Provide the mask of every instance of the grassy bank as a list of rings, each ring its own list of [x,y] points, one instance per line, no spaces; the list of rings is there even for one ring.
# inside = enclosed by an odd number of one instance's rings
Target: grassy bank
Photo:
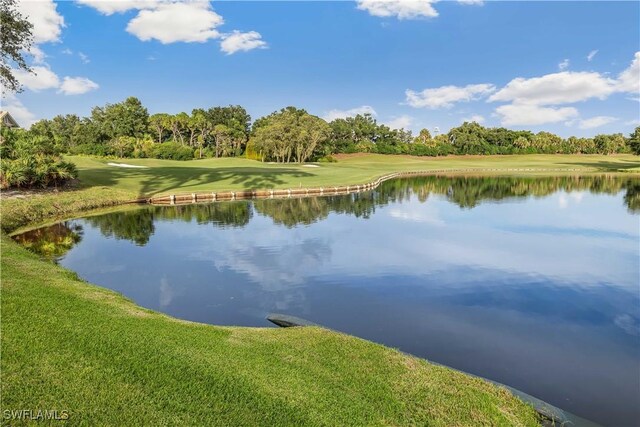
[[[537,425],[536,412],[504,390],[483,381],[356,338],[318,328],[274,329],[218,327],[181,321],[139,307],[116,293],[82,282],[75,275],[24,250],[3,234],[1,240],[1,409],[68,410],[73,424],[109,425]],[[640,171],[640,161],[632,156],[533,156],[430,159],[375,155],[346,157],[335,164],[323,164],[317,168],[265,164],[239,159],[226,159],[183,162],[126,159],[126,163],[144,165],[148,169],[126,169],[109,166],[101,159],[73,158],[80,168],[80,187],[76,190],[3,200],[1,207],[3,232],[52,218],[65,217],[89,209],[113,205],[135,198],[169,191],[224,190],[348,184],[365,182],[389,172],[410,170],[499,169],[579,169],[583,171]]]
[[[477,379],[426,362],[370,342],[318,328],[272,329],[218,327],[181,321],[139,307],[116,293],[79,281],[74,274],[39,258],[2,236],[2,409],[47,409],[68,410],[73,424],[106,425],[451,425],[537,425],[535,412],[504,390]]]

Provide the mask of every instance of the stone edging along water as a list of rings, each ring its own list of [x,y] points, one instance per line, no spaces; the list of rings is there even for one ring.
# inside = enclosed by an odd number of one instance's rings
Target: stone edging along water
[[[357,193],[371,190],[379,186],[382,182],[396,178],[419,176],[426,176],[445,173],[494,172],[587,172],[595,170],[590,168],[484,168],[471,168],[467,169],[448,169],[421,171],[396,172],[382,176],[371,182],[365,184],[341,186],[333,186],[309,188],[270,189],[206,192],[183,194],[173,194],[154,197],[142,200],[152,204],[165,205],[187,204],[191,203],[256,199],[286,198]]]

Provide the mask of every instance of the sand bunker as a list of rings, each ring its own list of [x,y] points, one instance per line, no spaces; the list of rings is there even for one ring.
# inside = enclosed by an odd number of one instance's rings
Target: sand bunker
[[[110,162],[106,165],[119,167],[126,168],[148,168],[145,166],[133,165],[122,163],[116,163]]]

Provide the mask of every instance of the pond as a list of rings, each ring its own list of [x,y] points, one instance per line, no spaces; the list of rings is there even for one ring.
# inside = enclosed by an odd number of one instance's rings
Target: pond
[[[273,326],[264,318],[272,312],[296,316],[344,332],[391,346],[424,358],[509,385],[590,420],[609,425],[640,425],[640,226],[640,179],[608,176],[508,178],[433,176],[387,181],[374,191],[340,196],[134,208],[60,223],[14,237],[22,244],[52,258],[90,282],[116,290],[143,306],[184,319],[220,325]]]

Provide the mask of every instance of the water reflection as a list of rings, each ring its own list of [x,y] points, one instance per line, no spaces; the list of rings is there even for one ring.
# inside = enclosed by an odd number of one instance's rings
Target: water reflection
[[[402,179],[385,182],[373,192],[336,196],[267,200],[257,200],[251,203],[240,201],[232,202],[164,207],[153,207],[92,217],[85,219],[93,226],[99,228],[104,236],[129,240],[144,247],[155,230],[154,220],[194,221],[200,224],[211,224],[218,227],[242,227],[248,224],[254,213],[271,218],[274,222],[291,228],[300,225],[308,225],[327,218],[330,213],[344,213],[367,219],[378,207],[407,200],[414,197],[423,204],[431,194],[445,195],[448,200],[463,208],[474,208],[482,203],[530,197],[543,197],[559,191],[574,192],[572,197],[582,197],[584,191],[596,194],[616,194],[624,190],[624,202],[630,213],[640,212],[640,179],[611,176],[517,177],[427,176],[408,179]],[[26,246],[26,240],[40,241],[30,248],[37,252],[44,253],[52,249],[40,248],[46,238],[44,228],[29,234],[21,235],[20,239]],[[396,210],[392,215],[409,220],[434,222],[434,218],[417,216],[413,213],[406,214]],[[54,244],[59,230],[55,230],[55,225],[49,232],[52,236],[49,243]],[[563,195],[559,203],[566,206],[566,199]]]
[[[90,281],[120,291],[142,305],[190,320],[219,324],[268,326],[264,315],[274,311],[294,315],[514,386],[577,414],[610,425],[640,425],[640,412],[636,405],[640,395],[640,310],[638,205],[639,179],[600,176],[539,178],[426,177],[386,182],[373,192],[341,196],[144,208],[72,221],[65,224],[83,237],[72,250],[59,252],[60,262]],[[19,237],[37,251],[56,232],[41,230],[35,236]]]
[[[75,222],[66,221],[50,226],[32,230],[13,237],[16,241],[25,247],[47,258],[54,259],[61,257],[82,240],[83,226]]]

